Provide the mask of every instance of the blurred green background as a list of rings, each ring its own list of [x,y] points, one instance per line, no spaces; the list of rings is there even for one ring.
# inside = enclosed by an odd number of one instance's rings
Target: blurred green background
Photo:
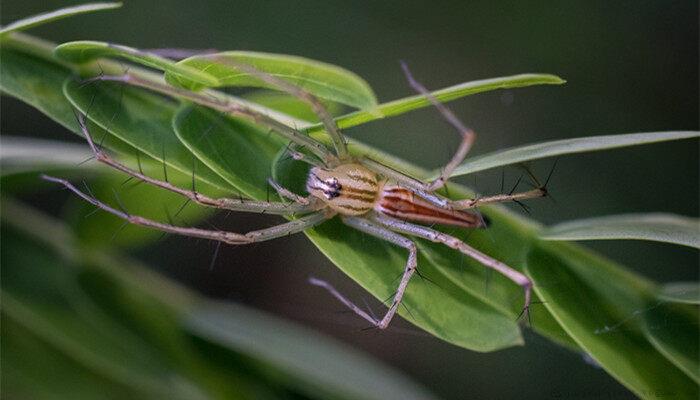
[[[122,9],[65,20],[30,32],[56,42],[84,39],[103,40],[144,48],[176,47],[250,50],[294,54],[337,64],[364,76],[383,102],[411,94],[397,63],[405,59],[419,80],[435,89],[460,82],[526,72],[546,72],[563,76],[569,83],[559,87],[538,87],[477,95],[449,104],[456,114],[479,134],[474,154],[544,140],[593,135],[663,130],[698,130],[698,1],[588,1],[535,2],[445,1],[441,2],[397,1],[266,1],[248,2],[226,1],[128,1]],[[401,321],[387,332],[361,331],[363,323],[347,313],[324,292],[309,287],[305,280],[310,274],[330,281],[355,300],[367,295],[332,266],[302,235],[246,247],[222,247],[213,269],[209,269],[215,246],[198,240],[169,237],[134,254],[160,271],[207,295],[251,305],[333,335],[396,367],[445,398],[563,398],[632,397],[606,373],[576,355],[526,331],[527,346],[481,355],[443,343]],[[663,211],[698,217],[698,141],[683,141],[561,158],[549,189],[556,201],[530,201],[533,218],[546,224],[583,217],[630,212]],[[345,133],[427,167],[438,167],[450,157],[459,137],[431,108],[349,130]],[[698,253],[694,250],[655,242],[587,242],[593,248],[655,281],[698,280]],[[15,99],[2,98],[2,134],[36,136],[78,141],[76,137]],[[0,24],[73,3],[62,1],[3,2]],[[276,219],[250,215],[218,216],[214,220],[217,226],[239,231],[272,224]],[[460,180],[486,194],[500,189],[500,169]],[[51,190],[26,199],[59,213],[64,197]],[[553,160],[545,160],[531,165],[541,175],[546,174]],[[521,171],[505,169],[506,185],[514,183]]]

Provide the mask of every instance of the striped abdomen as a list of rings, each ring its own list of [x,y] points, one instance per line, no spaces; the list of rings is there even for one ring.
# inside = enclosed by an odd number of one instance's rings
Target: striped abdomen
[[[390,184],[385,184],[378,200],[374,208],[378,212],[385,214],[398,219],[418,222],[426,224],[438,224],[458,226],[473,228],[484,226],[484,221],[479,215],[466,211],[445,209],[437,206],[429,202],[412,192],[404,188]]]
[[[379,185],[376,174],[359,164],[344,164],[332,169],[327,169],[316,167],[311,169],[306,183],[307,190],[310,194],[322,200],[332,209],[343,215],[360,215],[372,210],[379,193]]]

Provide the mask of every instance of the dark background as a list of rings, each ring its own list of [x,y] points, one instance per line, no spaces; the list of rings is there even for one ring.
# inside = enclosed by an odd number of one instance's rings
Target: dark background
[[[555,2],[487,1],[421,2],[327,1],[168,1],[128,1],[122,9],[61,21],[30,32],[56,42],[84,39],[112,41],[141,48],[175,47],[250,50],[294,54],[337,64],[362,75],[373,87],[381,102],[412,94],[399,68],[398,60],[407,60],[417,78],[431,89],[466,81],[527,72],[551,72],[569,80],[563,87],[537,87],[472,96],[449,104],[458,116],[479,133],[474,154],[544,140],[593,135],[666,130],[698,130],[698,1],[561,1]],[[319,253],[302,235],[248,247],[222,248],[213,270],[209,268],[215,246],[189,239],[169,238],[134,254],[171,276],[211,296],[242,302],[314,327],[361,348],[412,376],[446,398],[617,398],[632,397],[621,385],[578,355],[526,331],[526,346],[487,354],[475,353],[443,343],[400,320],[387,332],[360,331],[364,323],[341,309],[327,294],[304,283],[311,274],[331,281],[352,298],[369,297]],[[546,224],[578,218],[618,213],[663,211],[698,217],[698,141],[692,140],[563,157],[549,187],[557,201],[531,201],[533,218]],[[431,108],[395,118],[347,130],[347,134],[427,167],[438,167],[450,157],[459,137]],[[586,244],[643,275],[660,282],[698,279],[698,252],[687,248],[648,242],[587,242]],[[14,100],[2,98],[2,134],[29,135],[78,140],[38,112]],[[2,2],[1,23],[73,3],[65,1]],[[276,220],[253,215],[216,218],[217,226],[241,230],[273,224]],[[497,170],[460,179],[485,194],[499,190],[501,171]],[[553,160],[532,163],[538,174],[546,174]],[[506,181],[513,183],[520,171],[505,169]]]

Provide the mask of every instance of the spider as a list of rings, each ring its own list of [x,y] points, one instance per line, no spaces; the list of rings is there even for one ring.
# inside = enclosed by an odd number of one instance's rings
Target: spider
[[[522,273],[472,247],[455,237],[430,227],[437,224],[468,228],[487,228],[487,221],[475,209],[485,204],[547,196],[546,184],[525,192],[456,200],[449,199],[435,192],[445,186],[452,172],[465,158],[475,140],[475,133],[465,127],[447,107],[441,103],[420,83],[414,79],[406,64],[402,63],[402,69],[410,86],[430,101],[448,122],[458,130],[462,137],[460,145],[437,179],[427,182],[413,178],[369,158],[351,156],[344,138],[329,113],[315,96],[299,87],[247,65],[226,59],[222,61],[308,103],[321,121],[332,142],[332,148],[252,108],[236,103],[214,101],[208,97],[184,90],[178,93],[232,116],[247,118],[270,128],[297,146],[309,150],[305,154],[293,147],[288,149],[294,158],[311,164],[306,183],[307,196],[297,195],[270,179],[269,183],[281,197],[292,202],[259,201],[230,198],[212,198],[196,191],[184,189],[162,180],[155,179],[116,160],[95,143],[87,127],[85,115],[78,113],[79,125],[96,160],[132,177],[183,196],[203,206],[246,212],[301,216],[296,219],[268,228],[249,232],[245,234],[173,225],[134,215],[113,207],[82,191],[65,179],[44,175],[43,179],[60,184],[93,205],[130,223],[180,235],[208,239],[234,245],[249,244],[298,233],[338,216],[346,225],[405,249],[409,253],[402,275],[387,311],[381,319],[374,317],[345,297],[328,282],[314,278],[309,278],[309,283],[323,288],[352,311],[380,330],[387,328],[398,309],[411,279],[416,272],[418,249],[414,237],[446,245],[497,271],[521,287],[524,292],[524,305],[521,315],[528,312],[531,301],[532,281]],[[118,81],[166,93],[172,93],[175,89],[164,84],[153,83],[128,73],[121,76],[100,76],[91,79]]]

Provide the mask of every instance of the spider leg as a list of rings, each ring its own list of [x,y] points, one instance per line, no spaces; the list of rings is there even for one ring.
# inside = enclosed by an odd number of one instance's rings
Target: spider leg
[[[522,200],[541,197],[545,197],[549,195],[547,188],[549,181],[556,166],[556,161],[545,182],[541,183],[529,169],[525,170],[529,174],[535,188],[531,190],[522,192],[514,193],[520,181],[520,178],[509,192],[495,195],[461,200],[452,202],[451,205],[454,209],[463,209],[476,208],[488,204],[513,201],[522,206],[524,206],[520,201]]]
[[[516,202],[527,199],[547,196],[547,192],[545,188],[537,188],[528,191],[516,193],[500,194],[491,196],[472,198],[474,199],[467,199],[451,202],[453,209],[465,209],[476,208],[488,204],[512,201]]]
[[[116,209],[79,190],[67,180],[46,175],[42,175],[42,179],[60,184],[91,204],[132,224],[148,227],[170,233],[213,240],[231,244],[246,244],[268,240],[297,233],[314,226],[332,217],[334,213],[325,209],[285,223],[261,230],[253,231],[243,234],[224,231],[211,230],[189,227],[184,227],[163,223],[139,216],[129,214],[124,210]]]
[[[112,81],[121,82],[132,86],[144,88],[167,96],[185,99],[197,104],[213,109],[234,117],[240,117],[265,126],[273,130],[283,137],[306,148],[327,163],[337,161],[336,156],[331,153],[323,144],[275,119],[261,112],[237,102],[214,91],[206,90],[199,92],[195,92],[185,89],[176,87],[145,77],[131,73],[127,73],[119,76],[100,75],[86,80],[86,84],[93,81]]]
[[[458,239],[452,236],[436,230],[423,226],[417,225],[379,214],[375,214],[374,220],[387,228],[401,233],[418,237],[437,243],[441,243],[462,253],[474,259],[483,265],[500,273],[524,289],[524,305],[522,313],[527,313],[531,302],[532,281],[526,275],[491,257],[477,250]]]
[[[281,197],[289,199],[299,204],[305,205],[309,205],[311,201],[309,196],[305,197],[297,194],[285,188],[271,178],[268,178],[268,182],[276,191],[279,195]]]
[[[354,228],[407,249],[409,254],[400,282],[388,311],[381,320],[379,320],[370,315],[341,294],[332,286],[327,282],[314,278],[309,279],[311,284],[322,287],[329,291],[333,296],[357,314],[379,329],[386,329],[397,311],[409,282],[416,270],[417,264],[417,247],[413,241],[373,222],[365,218],[355,217],[344,217],[343,222]]]
[[[259,79],[264,82],[276,87],[285,92],[305,102],[310,105],[313,111],[320,119],[330,137],[336,151],[336,155],[342,160],[350,158],[347,148],[347,144],[343,136],[340,132],[333,118],[317,97],[298,86],[291,83],[285,80],[259,70],[250,65],[230,59],[224,59],[219,56],[212,55],[207,57],[218,62],[232,66],[245,72]]]
[[[161,188],[181,195],[201,205],[211,207],[231,210],[235,211],[254,212],[283,215],[290,215],[296,213],[313,211],[317,209],[317,205],[307,199],[288,204],[280,202],[263,202],[243,199],[221,198],[212,198],[195,191],[183,189],[166,181],[153,178],[146,175],[141,171],[141,168],[137,171],[126,166],[113,158],[95,143],[87,127],[84,114],[78,114],[78,121],[81,129],[93,153],[96,160],[130,176],[139,180]]]
[[[444,186],[454,170],[464,159],[470,150],[476,138],[476,134],[470,129],[466,128],[463,124],[452,112],[449,108],[440,102],[419,82],[415,80],[406,64],[401,61],[401,66],[410,86],[419,93],[426,97],[436,108],[450,124],[458,130],[462,137],[462,141],[457,150],[451,159],[442,169],[439,177],[429,183],[425,184],[424,190],[429,191],[434,191]]]

